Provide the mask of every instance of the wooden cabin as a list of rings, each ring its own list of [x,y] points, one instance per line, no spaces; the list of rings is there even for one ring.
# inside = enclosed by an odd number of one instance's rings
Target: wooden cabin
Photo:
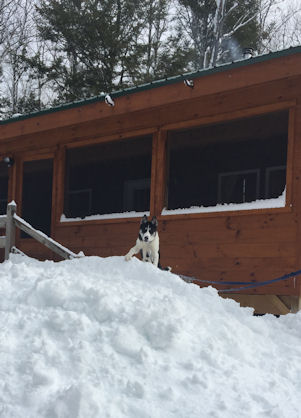
[[[7,120],[0,121],[0,212],[5,213],[7,201],[16,200],[18,213],[28,222],[75,252],[101,256],[124,255],[136,240],[141,216],[145,213],[158,216],[161,248],[161,264],[172,266],[173,272],[203,280],[219,282],[218,289],[234,288],[222,282],[246,282],[259,283],[301,269],[301,46],[209,69],[111,93],[116,106],[109,106],[102,96]],[[264,286],[230,292],[225,295],[239,301],[241,305],[254,307],[258,313],[284,314],[299,309],[301,275]],[[48,250],[24,235],[18,234],[16,246],[24,253],[42,259],[54,257]],[[192,79],[193,88],[183,81]]]

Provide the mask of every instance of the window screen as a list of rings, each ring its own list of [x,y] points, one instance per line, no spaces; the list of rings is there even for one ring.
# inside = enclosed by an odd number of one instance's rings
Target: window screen
[[[23,167],[23,180],[22,203],[22,217],[35,228],[50,236],[51,228],[52,191],[53,164],[53,160],[49,159],[45,159],[43,160],[24,162]],[[22,233],[22,237],[29,236],[23,233]]]
[[[8,168],[6,164],[2,163],[0,163],[0,215],[1,215],[5,214],[7,209],[8,189]]]
[[[268,199],[280,196],[285,188],[288,130],[288,112],[284,111],[213,125],[209,125],[187,130],[170,132],[168,143],[169,149],[168,190],[167,205],[168,209],[188,208],[192,206],[215,206],[220,203],[238,203],[249,202],[259,199]]]
[[[132,211],[140,212],[149,210],[150,198],[150,187],[152,140],[151,135],[142,137],[78,148],[67,150],[66,167],[65,204],[64,209],[65,216],[69,218],[90,216],[89,215],[120,213]]]

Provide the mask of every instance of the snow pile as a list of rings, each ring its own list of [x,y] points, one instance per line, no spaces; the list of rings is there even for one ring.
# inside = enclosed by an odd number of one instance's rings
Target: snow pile
[[[301,314],[284,316],[278,319],[270,315],[253,318],[251,309],[242,309],[234,301],[221,299],[213,288],[201,289],[194,285],[188,284],[169,272],[163,272],[149,264],[144,264],[136,259],[126,262],[120,257],[106,258],[90,257],[57,263],[41,262],[15,255],[8,261],[0,265],[0,348],[0,416],[7,418],[131,418],[274,417],[300,417],[301,391]]]
[[[211,206],[207,207],[203,206],[193,206],[189,208],[185,208],[171,209],[163,208],[162,215],[174,215],[178,214],[201,213],[206,213],[219,212],[232,211],[251,210],[271,208],[278,208],[285,207],[286,201],[286,188],[283,192],[279,197],[275,198],[267,199],[260,199],[250,202],[240,203],[218,204],[215,206]]]
[[[113,213],[107,214],[103,214],[89,215],[82,218],[79,217],[71,218],[66,217],[65,214],[61,214],[60,222],[68,222],[81,221],[85,220],[86,221],[95,220],[114,219],[125,218],[142,217],[146,214],[147,216],[151,216],[149,211],[139,212],[133,211],[129,211],[131,212]]]

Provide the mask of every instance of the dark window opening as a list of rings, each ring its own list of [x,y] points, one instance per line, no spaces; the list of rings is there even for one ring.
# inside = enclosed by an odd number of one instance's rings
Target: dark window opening
[[[208,125],[186,130],[170,132],[168,141],[169,149],[169,161],[167,209],[188,208],[194,206],[215,206],[220,203],[239,203],[250,202],[260,199],[267,199],[279,197],[283,193],[286,183],[286,169],[288,130],[288,111],[284,111],[212,125]]]
[[[222,173],[219,175],[218,192],[218,202],[227,203],[242,203],[254,201],[259,198],[260,174],[260,170],[247,170],[245,171],[234,172],[226,173]]]
[[[8,197],[8,178],[9,180],[8,172],[8,168],[6,164],[2,163],[0,163],[0,215],[6,214],[7,209]]]
[[[275,198],[279,196],[283,191],[285,187],[286,171],[286,166],[278,166],[274,167],[271,167],[267,168],[266,173],[266,184],[265,182],[266,190],[266,198]]]
[[[48,235],[51,233],[51,220],[52,198],[53,161],[50,159],[45,159],[43,160],[24,162],[23,167],[23,179],[22,202],[22,216],[25,221],[32,225],[35,229],[39,230]],[[22,232],[22,237],[28,237],[28,235]]]
[[[151,135],[142,137],[78,148],[68,150],[66,158],[66,180],[64,213],[67,218],[85,217],[91,215],[98,215],[129,212],[133,211],[138,212],[148,211],[150,203],[150,188],[152,141]]]

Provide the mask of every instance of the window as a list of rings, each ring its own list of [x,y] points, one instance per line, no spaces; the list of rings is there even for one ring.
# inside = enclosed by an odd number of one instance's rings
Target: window
[[[66,166],[66,180],[64,213],[67,218],[85,217],[92,215],[115,214],[134,211],[139,212],[148,211],[150,203],[150,187],[152,140],[151,135],[142,137],[107,143],[103,143],[91,146],[71,149],[67,151]]]
[[[286,182],[286,168],[288,129],[288,110],[222,123],[215,125],[208,125],[186,130],[169,132],[168,140],[169,158],[167,209],[189,208],[193,206],[213,207],[218,204],[251,202],[260,199],[268,199],[278,197],[283,193]]]
[[[6,214],[7,207],[8,191],[8,168],[6,164],[2,163],[0,163],[0,215],[5,214]]]
[[[247,170],[236,172],[223,173],[219,174],[218,185],[218,203],[242,203],[254,201],[259,198],[260,176],[260,172],[259,168],[254,170]]]
[[[265,181],[266,189],[266,198],[273,197],[278,197],[283,191],[285,187],[286,167],[287,166],[278,166],[276,167],[268,167],[266,171],[266,183]]]
[[[49,159],[45,159],[41,160],[24,162],[23,167],[23,179],[22,202],[22,217],[35,228],[50,236],[51,228],[52,191],[53,164],[53,160]],[[28,237],[28,235],[22,233],[22,237]]]

